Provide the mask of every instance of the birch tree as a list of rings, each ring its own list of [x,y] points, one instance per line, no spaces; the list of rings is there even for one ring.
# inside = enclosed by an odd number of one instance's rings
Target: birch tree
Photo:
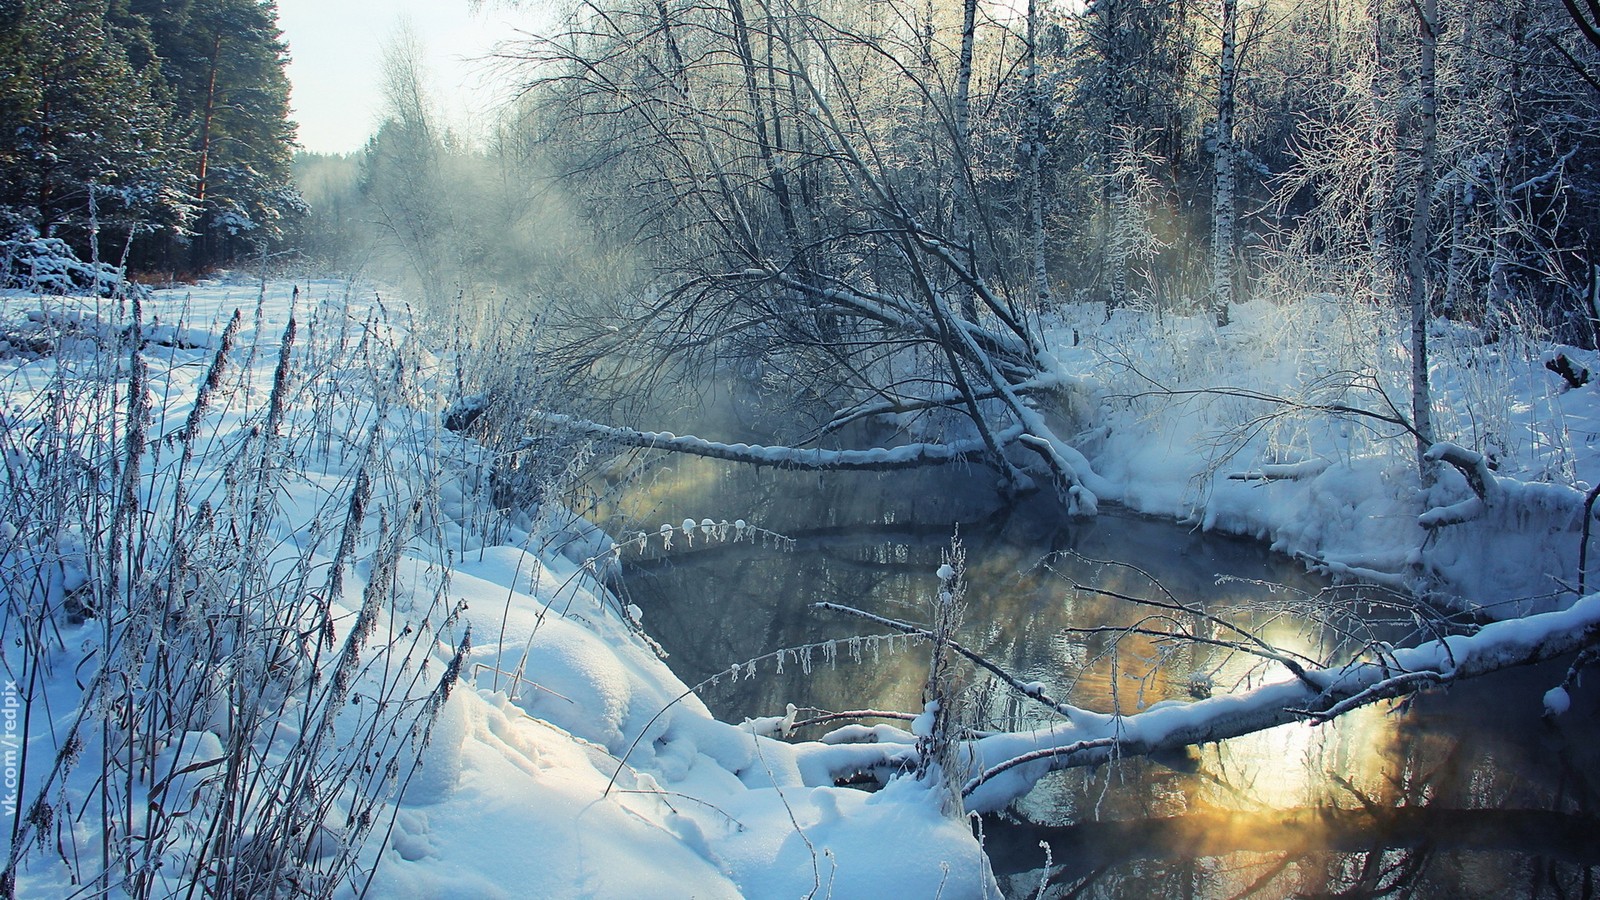
[[[1216,111],[1215,181],[1213,206],[1211,306],[1216,324],[1220,327],[1228,325],[1230,305],[1233,301],[1235,237],[1235,157],[1234,134],[1237,22],[1237,0],[1220,0],[1221,42],[1218,65],[1218,85]]]

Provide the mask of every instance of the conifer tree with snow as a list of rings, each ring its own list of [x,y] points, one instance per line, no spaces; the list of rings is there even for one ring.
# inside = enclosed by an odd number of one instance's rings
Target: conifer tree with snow
[[[130,16],[147,22],[173,100],[174,140],[186,158],[187,186],[197,211],[185,249],[180,242],[148,247],[152,264],[200,271],[251,256],[263,242],[274,243],[305,210],[290,177],[295,129],[289,118],[288,52],[277,24],[277,12],[274,0],[128,0]],[[187,261],[175,256],[186,251]]]
[[[276,24],[276,6],[269,0],[2,0],[0,16],[0,132],[13,136],[0,151],[0,238],[30,233],[61,238],[86,259],[104,245],[108,257],[131,246],[133,267],[195,273],[240,259],[277,240],[304,208],[289,178],[294,130],[288,116],[287,52]]]
[[[83,250],[91,228],[91,214],[100,228],[139,229],[176,226],[190,215],[180,152],[168,142],[171,97],[149,45],[150,32],[134,19],[112,20],[104,0],[5,0],[0,3],[0,133],[7,135],[0,151],[0,239],[20,232],[63,237]]]

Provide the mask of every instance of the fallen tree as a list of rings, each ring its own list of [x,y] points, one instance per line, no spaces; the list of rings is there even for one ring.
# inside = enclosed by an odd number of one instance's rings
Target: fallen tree
[[[1284,679],[1241,692],[1187,702],[1167,701],[1130,716],[1099,713],[1042,698],[1042,703],[1065,719],[1055,726],[969,737],[943,758],[966,760],[965,770],[954,774],[968,811],[997,811],[1028,792],[1046,773],[1103,764],[1122,758],[1151,755],[1221,741],[1292,723],[1324,724],[1361,707],[1509,669],[1579,654],[1563,683],[1552,687],[1542,698],[1547,714],[1559,714],[1567,709],[1570,689],[1580,669],[1600,659],[1600,594],[1590,594],[1567,609],[1488,624],[1469,634],[1450,635],[1405,649],[1376,644],[1348,663],[1317,668],[1284,663]],[[832,778],[864,771],[887,771],[906,766],[913,748],[884,734],[892,726],[851,726],[822,738],[829,747],[822,754]],[[933,636],[926,629],[865,614],[870,619],[927,640]],[[1043,693],[1014,679],[1001,679],[1034,700]]]
[[[944,443],[915,443],[889,448],[850,450],[787,447],[713,441],[691,435],[678,435],[668,432],[643,431],[607,425],[560,414],[536,413],[532,419],[537,424],[582,435],[613,446],[652,449],[762,466],[801,470],[878,471],[946,464],[961,461],[982,461],[987,449],[980,439]],[[1021,429],[1012,429],[999,436],[1009,444],[1022,434]]]
[[[801,4],[689,6],[590,0],[579,4],[563,30],[506,50],[527,72],[524,100],[571,173],[565,184],[595,217],[619,216],[653,267],[650,282],[604,309],[564,307],[552,312],[550,366],[586,388],[626,385],[631,392],[690,373],[751,369],[789,396],[807,396],[829,407],[816,438],[874,414],[929,418],[923,433],[959,435],[953,443],[838,451],[736,445],[535,415],[530,418],[620,443],[771,465],[826,469],[873,469],[979,459],[996,470],[1006,490],[1053,487],[1073,513],[1090,514],[1107,486],[1047,418],[1051,368],[1026,285],[1007,281],[1016,254],[994,232],[993,209],[975,193],[989,162],[972,157],[957,107],[971,100],[940,79],[937,67],[957,62],[924,36],[866,16],[848,27]],[[927,112],[922,128],[890,138],[881,126],[912,106]]]

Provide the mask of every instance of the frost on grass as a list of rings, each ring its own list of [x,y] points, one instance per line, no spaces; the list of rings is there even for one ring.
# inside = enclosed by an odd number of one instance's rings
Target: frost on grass
[[[88,338],[4,360],[6,504],[0,515],[7,632],[6,677],[26,688],[21,827],[5,868],[21,896],[50,895],[69,882],[109,896],[166,896],[187,891],[257,897],[290,882],[305,896],[514,894],[540,884],[556,895],[755,897],[800,895],[819,886],[836,894],[980,895],[990,887],[975,840],[911,792],[871,797],[834,787],[830,768],[807,761],[806,750],[716,721],[669,671],[640,627],[641,614],[607,591],[611,570],[634,551],[693,551],[718,542],[788,543],[748,522],[695,518],[616,542],[562,509],[496,510],[478,475],[490,464],[481,447],[439,426],[439,367],[402,316],[339,283],[159,293],[141,305],[104,305],[72,327]],[[809,649],[765,663],[813,666]],[[959,859],[961,877],[944,878],[940,863]],[[756,662],[729,675],[755,676]]]

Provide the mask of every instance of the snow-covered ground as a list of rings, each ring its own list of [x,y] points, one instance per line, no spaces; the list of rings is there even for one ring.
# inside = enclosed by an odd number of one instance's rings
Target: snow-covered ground
[[[1562,605],[1575,599],[1584,492],[1600,478],[1600,407],[1594,382],[1575,389],[1545,364],[1564,354],[1576,370],[1599,368],[1594,352],[1549,343],[1510,321],[1493,333],[1436,319],[1429,335],[1435,437],[1485,454],[1490,494],[1480,510],[1462,472],[1441,462],[1434,465],[1435,484],[1424,489],[1418,474],[1415,440],[1389,419],[1410,420],[1408,327],[1395,312],[1315,295],[1282,305],[1259,301],[1236,308],[1231,325],[1219,331],[1208,317],[1120,311],[1107,322],[1101,305],[1070,309],[1052,333],[1052,346],[1077,424],[1085,429],[1076,439],[1115,499],[1138,511],[1261,539],[1330,573],[1399,585],[1501,616]],[[1470,514],[1470,520],[1426,529],[1419,518],[1431,510]]]
[[[439,425],[458,363],[403,308],[364,285],[214,283],[157,294],[137,309],[106,301],[6,295],[0,381],[8,496],[0,509],[6,607],[3,784],[19,896],[165,896],[198,879],[223,892],[281,884],[374,897],[983,897],[999,893],[967,820],[943,814],[941,791],[905,777],[874,794],[835,786],[835,777],[911,750],[911,734],[879,726],[873,743],[785,742],[781,722],[720,723],[656,655],[635,610],[620,605],[596,576],[632,552],[555,507],[502,517],[489,500],[489,455]],[[1596,471],[1594,386],[1571,389],[1543,364],[1558,351],[1592,370],[1593,355],[1505,332],[1495,344],[1443,323],[1435,336],[1439,436],[1493,454],[1492,487],[1479,511],[1461,473],[1443,466],[1433,488],[1419,486],[1410,439],[1374,416],[1328,412],[1335,405],[1388,415],[1406,365],[1393,327],[1375,312],[1316,299],[1282,307],[1247,305],[1221,333],[1200,319],[1080,309],[1054,332],[1059,377],[1105,498],[1207,527],[1254,534],[1336,571],[1432,586],[1480,603],[1550,594],[1576,580],[1578,509]],[[633,540],[663,543],[752,539],[752,526],[687,520]],[[1453,508],[1472,520],[1424,530],[1419,514]],[[1002,739],[989,745],[1004,757],[1039,745]],[[1105,723],[1080,716],[1081,739],[1096,740]],[[727,677],[751,677],[757,669],[731,661]],[[764,664],[813,665],[799,653]]]
[[[322,282],[213,284],[157,294],[140,308],[148,432],[137,440],[139,515],[119,519],[120,464],[128,458],[129,306],[13,293],[3,300],[14,347],[50,347],[47,355],[13,354],[3,359],[4,449],[11,466],[5,530],[7,718],[5,758],[5,814],[22,829],[13,853],[19,896],[169,896],[194,879],[260,896],[266,884],[339,885],[332,894],[399,898],[993,896],[993,880],[966,820],[941,814],[939,797],[909,779],[874,794],[834,786],[834,771],[852,767],[851,747],[789,743],[713,719],[595,578],[609,554],[627,552],[556,509],[505,522],[489,507],[485,453],[437,426],[451,364],[423,347],[401,304],[381,304],[370,287]],[[753,540],[753,527],[694,521],[649,541]],[[242,314],[186,454],[184,434],[234,308]],[[64,497],[42,482],[62,474],[50,453],[70,446],[90,473]],[[137,558],[139,571],[120,565],[120,588],[94,590],[101,558]],[[182,708],[155,712],[163,678],[183,691]],[[293,849],[275,856],[252,842],[274,835]],[[197,556],[209,548],[221,557],[184,561],[168,531]],[[46,626],[26,613],[48,606],[60,617]],[[243,636],[222,642],[230,617],[243,623]],[[102,656],[114,660],[109,678],[96,677]]]

